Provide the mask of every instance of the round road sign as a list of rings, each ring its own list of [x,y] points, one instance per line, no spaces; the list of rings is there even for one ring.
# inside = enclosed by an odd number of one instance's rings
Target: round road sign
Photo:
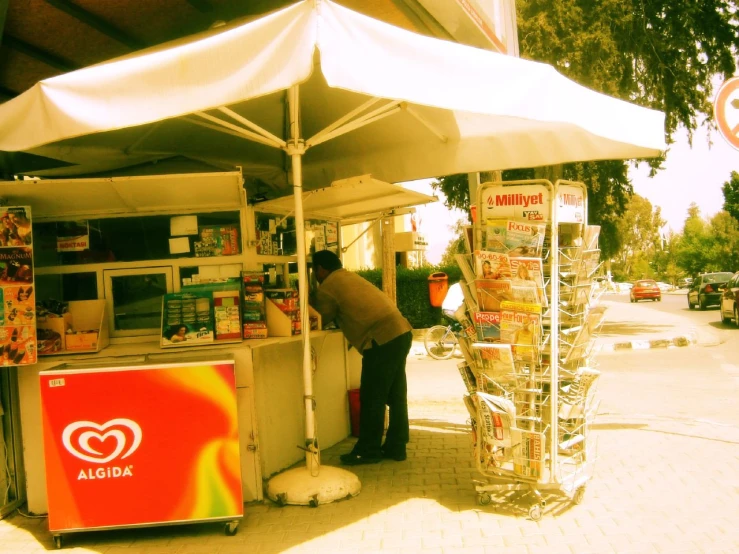
[[[715,119],[720,132],[724,137],[734,148],[739,149],[739,77],[734,77],[725,81],[719,90],[714,105]]]

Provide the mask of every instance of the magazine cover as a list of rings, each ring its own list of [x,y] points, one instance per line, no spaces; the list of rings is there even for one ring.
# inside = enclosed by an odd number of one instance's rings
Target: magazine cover
[[[486,312],[493,312],[500,311],[502,302],[512,300],[511,281],[505,280],[478,279],[474,281],[477,294],[477,303],[479,311]]]
[[[526,477],[538,478],[542,476],[545,447],[545,435],[539,432],[523,430],[514,428],[511,433],[513,437],[513,452],[514,472],[518,475]]]
[[[475,363],[480,372],[483,372],[492,376],[504,376],[509,375],[514,372],[513,356],[512,349],[510,344],[493,343],[474,343],[471,348]]]
[[[545,225],[512,221],[508,220],[505,235],[505,243],[509,256],[530,257],[541,257],[545,233]]]
[[[510,261],[508,255],[504,253],[481,250],[475,252],[475,269],[476,277],[480,279],[510,279],[512,276]]]
[[[160,347],[187,346],[214,343],[214,330],[212,314],[212,292],[206,293],[168,293],[163,296],[162,325],[162,334],[160,342]]]
[[[527,304],[516,302],[502,302],[501,307],[501,339],[503,343],[511,344],[515,360],[534,361],[538,356],[542,332],[541,315],[542,308],[540,304]]]
[[[474,312],[473,320],[476,331],[477,340],[484,342],[500,342],[500,312],[479,312]]]
[[[537,299],[534,303],[540,303],[544,307],[548,307],[548,300],[545,292],[543,264],[541,258],[517,257],[510,257],[510,261],[513,278],[512,279],[512,284],[524,287],[536,286],[537,290]],[[515,297],[514,301],[523,301]]]
[[[482,250],[494,252],[507,253],[509,249],[506,245],[506,234],[507,220],[501,219],[489,219],[482,228]]]

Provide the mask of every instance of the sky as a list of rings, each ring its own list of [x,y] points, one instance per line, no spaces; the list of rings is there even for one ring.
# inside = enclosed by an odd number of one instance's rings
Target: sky
[[[636,193],[646,198],[655,206],[660,206],[662,218],[667,221],[666,227],[676,232],[682,232],[688,209],[692,201],[697,204],[703,217],[708,219],[722,209],[724,200],[722,189],[723,184],[730,180],[731,171],[739,171],[739,150],[734,149],[717,131],[711,133],[712,144],[709,148],[707,131],[702,128],[694,133],[692,149],[688,143],[687,134],[683,129],[675,135],[676,142],[670,147],[662,170],[653,178],[649,178],[649,166],[645,164],[630,169],[629,174]]]
[[[636,193],[646,198],[655,206],[660,206],[662,218],[667,221],[666,230],[671,229],[676,232],[682,231],[688,208],[693,201],[697,204],[703,217],[708,219],[723,208],[722,186],[730,177],[732,171],[739,171],[739,150],[735,149],[716,131],[711,134],[712,144],[709,148],[707,131],[701,128],[694,133],[692,148],[688,143],[687,133],[682,129],[675,136],[675,142],[669,150],[662,170],[653,178],[648,177],[650,169],[646,163],[630,169],[629,174]],[[419,231],[426,236],[428,243],[427,260],[432,264],[438,264],[449,243],[454,237],[453,227],[459,219],[467,219],[461,210],[450,210],[444,206],[444,198],[441,192],[434,192],[431,186],[432,179],[403,183],[403,186],[422,193],[439,196],[439,202],[417,207],[417,216],[420,220]]]

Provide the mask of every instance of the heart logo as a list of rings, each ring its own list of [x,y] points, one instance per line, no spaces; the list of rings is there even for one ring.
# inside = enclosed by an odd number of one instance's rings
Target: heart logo
[[[63,430],[62,439],[64,447],[73,455],[82,460],[94,463],[103,464],[118,458],[125,459],[136,451],[141,442],[142,434],[140,426],[132,420],[123,418],[117,418],[100,425],[90,421],[78,421],[70,424]],[[105,454],[90,444],[93,439],[101,444],[110,439],[115,439],[115,446],[109,454]]]

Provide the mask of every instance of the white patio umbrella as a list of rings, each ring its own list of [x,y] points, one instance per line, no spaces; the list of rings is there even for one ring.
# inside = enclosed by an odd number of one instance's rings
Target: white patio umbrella
[[[293,185],[296,229],[303,229],[302,190],[326,185],[333,180],[364,174],[392,182],[457,173],[536,166],[588,160],[652,157],[664,150],[663,114],[596,93],[565,78],[549,66],[422,36],[373,20],[326,0],[306,0],[268,16],[42,81],[20,96],[0,106],[0,150],[26,152],[64,161],[66,167],[37,173],[51,176],[84,174],[178,155],[237,167],[278,189]],[[347,495],[346,487],[336,485],[345,477],[320,471],[313,408],[304,234],[297,233],[305,395],[306,469],[296,478],[272,488],[289,487],[288,503],[324,502]],[[307,475],[313,476],[311,490],[296,486]]]

